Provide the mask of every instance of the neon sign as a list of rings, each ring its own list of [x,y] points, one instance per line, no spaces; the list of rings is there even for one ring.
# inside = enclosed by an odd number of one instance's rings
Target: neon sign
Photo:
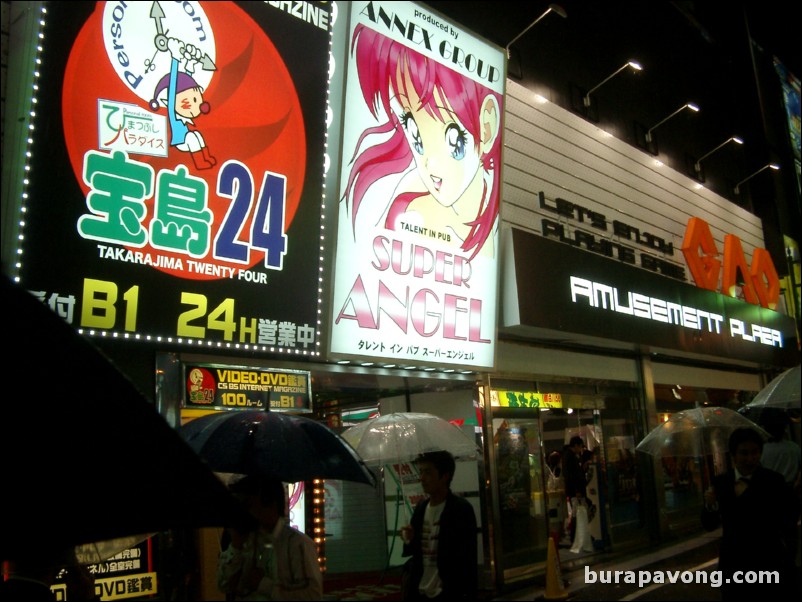
[[[751,266],[747,264],[740,239],[732,234],[726,234],[724,241],[724,262],[718,259],[719,253],[708,224],[699,217],[691,217],[688,222],[684,239],[681,249],[697,287],[716,292],[720,275],[721,285],[719,292],[731,297],[736,297],[738,285],[742,288],[744,298],[747,302],[770,309],[775,310],[779,299],[780,287],[779,277],[770,255],[766,249],[758,248],[754,250]],[[743,278],[738,279],[738,271]]]

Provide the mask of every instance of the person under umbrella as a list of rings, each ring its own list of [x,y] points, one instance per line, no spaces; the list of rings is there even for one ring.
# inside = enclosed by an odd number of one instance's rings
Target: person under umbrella
[[[238,525],[228,529],[230,540],[228,545],[221,553],[218,564],[218,586],[226,595],[226,600],[321,600],[323,591],[323,580],[317,557],[317,549],[311,538],[291,526],[286,518],[287,502],[284,486],[280,480],[264,476],[248,475],[234,482],[230,487],[231,492],[240,499],[256,521],[256,525]]]
[[[563,458],[564,463],[563,470],[565,481],[566,496],[570,499],[572,509],[571,536],[572,545],[571,551],[575,553],[592,551],[592,544],[589,538],[586,494],[587,482],[585,472],[582,466],[582,454],[585,450],[585,444],[581,437],[573,436],[570,440],[567,450]]]
[[[439,600],[476,600],[478,587],[477,574],[478,553],[476,516],[472,505],[465,498],[458,496],[451,491],[450,486],[456,467],[453,455],[445,450],[423,453],[417,460],[418,469],[422,487],[428,497],[416,505],[410,524],[402,528],[401,533],[404,543],[403,556],[412,556],[406,565],[403,583],[404,599],[414,601]]]
[[[304,416],[267,410],[232,410],[216,411],[188,422],[179,429],[180,435],[211,469],[219,473],[266,476],[287,483],[292,483],[315,479],[337,479],[375,485],[375,477],[349,443],[324,424]]]
[[[791,502],[785,491],[785,481],[779,473],[761,466],[760,459],[764,443],[762,437],[756,429],[747,427],[734,430],[729,438],[729,449],[734,467],[727,472],[714,477],[711,487],[705,493],[702,523],[707,531],[722,527],[719,561],[719,569],[723,571],[722,600],[740,600],[766,596],[779,600],[791,599],[792,583],[794,579],[793,563],[788,553],[788,538],[794,536]],[[748,582],[742,579],[736,581],[739,570],[744,576],[753,571],[772,576],[771,581]]]
[[[781,474],[786,481],[786,491],[794,512],[794,526],[799,521],[802,504],[802,451],[797,443],[786,437],[786,431],[790,423],[790,419],[786,411],[772,407],[766,407],[762,413],[759,421],[771,437],[764,445],[761,457],[761,465]],[[790,537],[789,542],[789,556],[795,561],[798,542],[796,537]]]
[[[802,469],[802,451],[798,444],[785,436],[787,428],[790,424],[790,419],[786,411],[776,408],[768,407],[763,410],[757,422],[769,433],[770,439],[764,445],[760,463],[766,467],[782,474],[789,488],[795,490],[798,496]]]

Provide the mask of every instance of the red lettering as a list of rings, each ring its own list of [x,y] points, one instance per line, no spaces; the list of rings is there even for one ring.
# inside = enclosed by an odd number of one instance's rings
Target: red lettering
[[[780,280],[770,255],[766,249],[757,248],[753,255],[750,276],[761,306],[774,310],[776,310],[780,292]]]
[[[718,251],[708,224],[700,218],[693,217],[689,220],[681,249],[696,284],[699,288],[715,291],[717,286],[721,262],[717,259]]]
[[[732,234],[726,234],[724,248],[724,259],[721,292],[734,298],[737,294],[737,287],[741,286],[745,300],[753,304],[759,304],[758,298],[753,288],[749,269],[746,262],[740,239]],[[740,271],[740,279],[738,275]]]
[[[690,217],[681,249],[696,286],[716,292],[720,275],[722,280],[720,292],[729,296],[736,296],[736,286],[741,286],[745,300],[750,303],[774,310],[777,306],[780,292],[779,278],[770,255],[765,249],[758,248],[754,251],[751,267],[748,267],[740,239],[732,234],[725,235],[723,264],[718,258],[719,253],[707,222],[697,217]]]

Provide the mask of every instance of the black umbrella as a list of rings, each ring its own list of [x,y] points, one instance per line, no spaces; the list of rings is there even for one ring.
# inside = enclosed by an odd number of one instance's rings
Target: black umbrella
[[[226,473],[257,474],[277,478],[285,482],[298,482],[317,478],[345,480],[375,485],[375,477],[350,445],[332,430],[317,421],[300,416],[260,410],[229,410],[206,415],[191,421],[181,427],[180,432],[188,443],[213,470]]]
[[[214,473],[208,468],[126,376],[122,374],[98,348],[34,296],[2,276],[2,297],[7,326],[5,372],[7,380],[0,430],[3,487],[0,528],[0,559],[10,559],[46,549],[63,549],[91,542],[176,529],[231,525],[249,518]]]

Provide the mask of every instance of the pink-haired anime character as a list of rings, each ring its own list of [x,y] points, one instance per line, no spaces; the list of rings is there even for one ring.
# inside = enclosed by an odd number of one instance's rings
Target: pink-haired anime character
[[[471,259],[479,254],[493,256],[499,209],[500,122],[500,95],[438,62],[363,25],[354,30],[352,44],[363,98],[374,118],[381,123],[363,130],[356,144],[344,197],[350,203],[352,224],[356,229],[356,217],[369,189],[383,177],[402,174],[382,216],[383,226],[391,230],[402,229],[401,222],[414,226],[422,232],[460,247]]]

